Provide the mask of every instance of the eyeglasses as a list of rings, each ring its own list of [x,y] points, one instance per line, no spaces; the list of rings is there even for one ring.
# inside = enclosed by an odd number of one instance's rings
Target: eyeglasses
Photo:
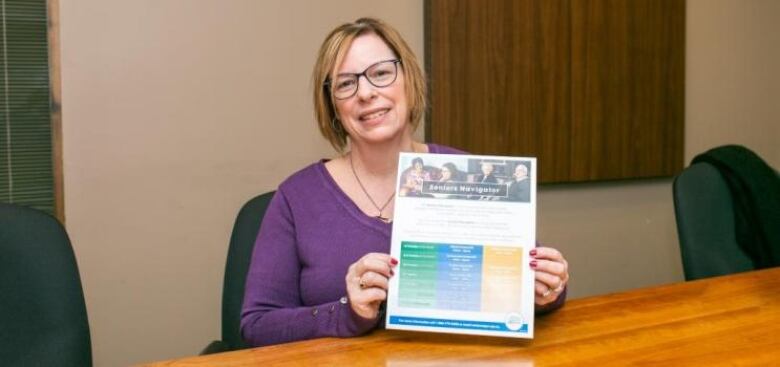
[[[351,73],[339,74],[334,81],[327,80],[323,85],[327,88],[332,88],[331,92],[334,97],[339,100],[347,99],[355,95],[359,86],[359,77],[364,76],[369,83],[376,87],[381,88],[391,85],[397,78],[397,65],[402,62],[397,59],[378,62],[370,66],[361,73]]]

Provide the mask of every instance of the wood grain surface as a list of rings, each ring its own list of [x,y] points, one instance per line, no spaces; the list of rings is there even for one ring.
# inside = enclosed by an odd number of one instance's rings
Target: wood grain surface
[[[655,366],[776,366],[780,357],[780,268],[765,270],[636,290],[569,301],[562,310],[536,319],[536,339],[528,340],[381,330],[366,336],[346,339],[326,338],[219,354],[153,363],[146,366],[465,366],[621,366],[630,365]]]
[[[668,176],[678,173],[683,167],[685,2],[681,0],[501,0],[481,1],[459,0],[427,0],[425,4],[425,23],[426,69],[430,84],[430,108],[427,116],[426,137],[431,142],[454,146],[476,154],[533,156],[539,159],[539,182],[566,182]]]

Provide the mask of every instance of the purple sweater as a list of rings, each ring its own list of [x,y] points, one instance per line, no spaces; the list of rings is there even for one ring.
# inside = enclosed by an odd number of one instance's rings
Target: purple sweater
[[[337,185],[325,167],[324,160],[311,165],[292,175],[280,185],[267,210],[256,241],[247,277],[241,321],[241,333],[248,344],[255,346],[268,345],[329,336],[344,337],[362,335],[380,324],[380,319],[365,319],[354,313],[348,303],[339,302],[346,294],[345,276],[350,265],[369,252],[389,253],[392,225],[365,215]],[[458,154],[463,152],[447,147],[429,144],[429,153]],[[560,305],[564,299],[563,294],[555,304]]]

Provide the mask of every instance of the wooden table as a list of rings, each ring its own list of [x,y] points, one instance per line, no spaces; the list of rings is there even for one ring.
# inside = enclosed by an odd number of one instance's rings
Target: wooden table
[[[148,366],[377,366],[546,366],[571,365],[592,367],[607,365],[711,366],[716,365],[742,365],[780,366],[780,267],[728,276],[642,289],[569,301],[564,308],[550,315],[537,318],[535,340],[527,340],[397,331],[377,331],[367,336],[347,339],[327,338],[206,356],[186,358],[156,363]]]

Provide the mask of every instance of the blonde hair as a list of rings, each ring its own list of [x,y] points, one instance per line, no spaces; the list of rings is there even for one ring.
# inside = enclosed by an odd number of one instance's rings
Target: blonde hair
[[[426,83],[416,57],[411,49],[403,39],[398,31],[380,20],[372,18],[360,18],[354,22],[343,24],[332,31],[325,39],[321,45],[313,72],[314,94],[313,92],[315,116],[321,133],[337,151],[343,152],[347,144],[347,134],[337,117],[336,111],[330,88],[326,83],[335,76],[337,66],[341,64],[346,53],[353,40],[359,36],[372,33],[380,37],[394,53],[399,60],[404,73],[405,92],[409,110],[409,123],[412,129],[416,129],[420,122],[426,105]]]

